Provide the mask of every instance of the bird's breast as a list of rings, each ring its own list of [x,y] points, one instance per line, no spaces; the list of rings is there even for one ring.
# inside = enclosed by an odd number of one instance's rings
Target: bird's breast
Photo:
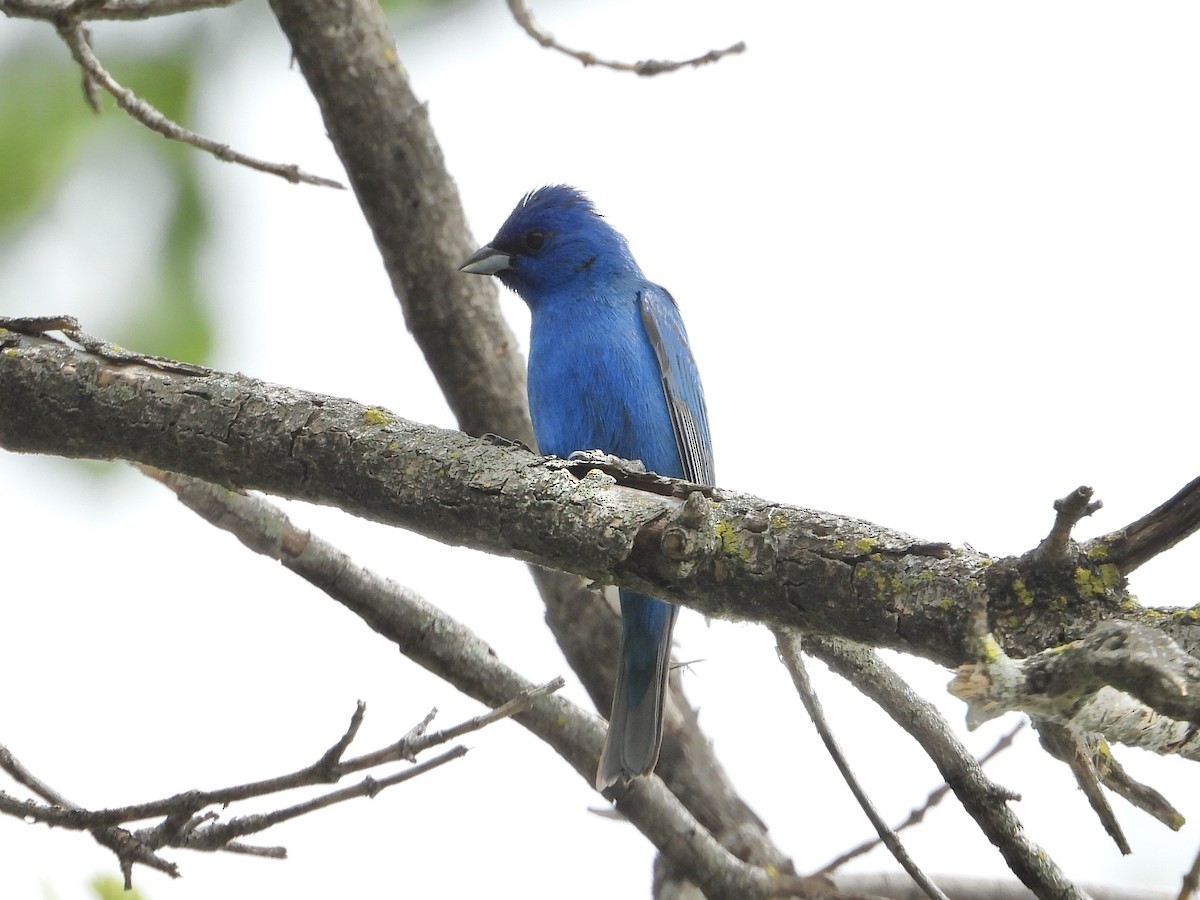
[[[543,453],[565,456],[574,451],[596,449],[630,459],[641,459],[647,467],[664,475],[682,475],[658,366],[634,303],[626,309],[580,308],[572,315],[553,310],[536,310],[532,320],[529,365],[529,403],[539,448]]]

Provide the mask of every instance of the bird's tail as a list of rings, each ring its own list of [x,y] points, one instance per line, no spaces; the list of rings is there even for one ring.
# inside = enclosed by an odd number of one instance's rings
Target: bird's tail
[[[658,758],[663,729],[663,714],[670,660],[672,632],[679,607],[623,589],[620,593],[622,616],[622,632],[619,663],[608,732],[596,779],[597,789],[601,790],[620,780],[651,772]]]

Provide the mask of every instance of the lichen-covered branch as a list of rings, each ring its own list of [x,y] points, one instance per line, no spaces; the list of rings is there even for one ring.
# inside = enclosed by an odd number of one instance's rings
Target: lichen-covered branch
[[[1023,711],[1035,718],[1071,726],[1089,733],[1102,734],[1110,741],[1200,760],[1200,664],[1167,635],[1129,622],[1109,621],[1097,626],[1086,638],[1023,658],[1011,658],[992,642],[987,653],[974,662],[960,667],[950,690],[968,705],[969,724],[978,724],[1009,711]]]
[[[1082,559],[1071,560],[1062,580],[1042,588],[1030,570],[1024,583],[1020,560],[994,560],[973,550],[955,550],[864,521],[719,490],[701,502],[691,487],[664,478],[605,473],[590,465],[540,458],[522,449],[406,421],[385,410],[223,373],[138,361],[138,357],[80,348],[48,336],[8,331],[0,335],[0,445],[12,450],[98,459],[124,458],[218,483],[326,504],[447,542],[518,558],[606,583],[628,584],[684,603],[708,615],[843,636],[876,646],[898,648],[950,666],[978,657],[969,625],[973,601],[986,597],[1001,646],[1009,652],[1042,633],[1037,604],[1054,603],[1050,590],[1074,591],[1054,618],[1054,635],[1085,636],[1098,618],[1137,620],[1119,583],[1109,584]],[[1030,615],[1030,624],[997,620],[1007,603]]]
[[[78,348],[43,335],[9,332],[0,337],[0,446],[19,451],[98,459],[123,458],[236,488],[248,488],[329,505],[447,542],[519,558],[607,583],[622,583],[680,600],[709,615],[842,634],[877,645],[903,648],[946,663],[965,659],[962,610],[988,561],[980,553],[952,550],[856,519],[793,507],[721,490],[699,503],[682,499],[692,488],[671,480],[632,476],[623,481],[588,465],[544,459],[517,448],[406,421],[385,410],[223,373],[201,374]]]

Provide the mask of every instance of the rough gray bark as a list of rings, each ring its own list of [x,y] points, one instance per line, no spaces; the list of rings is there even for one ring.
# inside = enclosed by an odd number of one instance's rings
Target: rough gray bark
[[[719,489],[704,494],[679,482],[538,457],[522,449],[406,421],[385,410],[228,374],[106,356],[43,336],[0,332],[0,445],[10,450],[97,459],[128,459],[225,485],[326,504],[446,542],[513,557],[608,583],[648,590],[712,616],[835,635],[879,647],[901,649],[949,666],[978,659],[980,637],[972,609],[985,601],[993,616],[1014,602],[1029,612],[1029,622],[1008,622],[995,638],[1006,652],[1018,651],[1046,630],[1036,611],[1063,599],[1056,594],[1010,596],[1012,572],[1037,574],[1023,558],[997,561],[975,550],[955,549],[857,519],[784,505]],[[1128,596],[1121,582],[1088,567],[1087,553],[1079,552],[1066,579],[1052,589],[1072,592],[1055,618],[1055,634],[1083,637],[1101,620],[1150,621]],[[1192,645],[1195,625],[1159,629]],[[1186,655],[1159,654],[1169,665],[1192,667]],[[1169,713],[1192,709],[1175,703]]]

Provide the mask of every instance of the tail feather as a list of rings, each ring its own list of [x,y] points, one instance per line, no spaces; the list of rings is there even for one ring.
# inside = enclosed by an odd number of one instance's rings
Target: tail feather
[[[663,714],[669,670],[673,626],[679,607],[646,596],[622,589],[620,593],[622,616],[622,632],[619,663],[608,732],[596,779],[597,789],[602,790],[613,783],[650,772],[657,761],[663,733]]]

